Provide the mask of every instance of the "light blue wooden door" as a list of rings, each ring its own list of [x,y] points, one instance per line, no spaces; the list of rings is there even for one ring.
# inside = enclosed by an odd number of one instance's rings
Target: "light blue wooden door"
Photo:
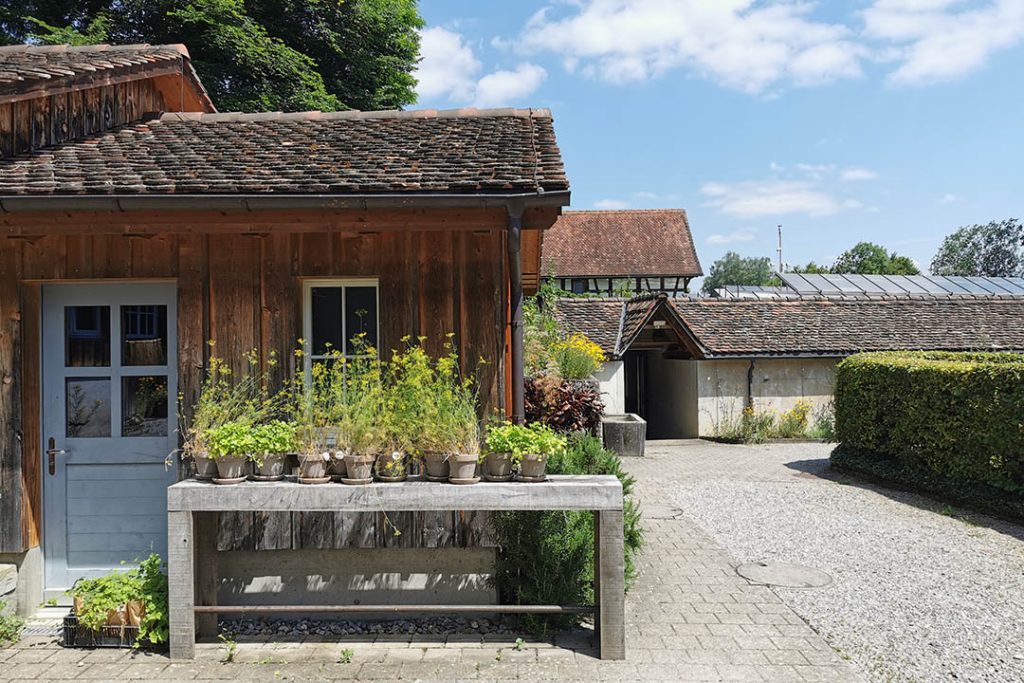
[[[44,549],[47,596],[57,595],[81,577],[94,577],[157,552],[166,557],[166,487],[176,479],[176,469],[165,467],[165,459],[176,446],[177,400],[176,285],[157,283],[52,284],[43,288],[42,328],[43,416]]]

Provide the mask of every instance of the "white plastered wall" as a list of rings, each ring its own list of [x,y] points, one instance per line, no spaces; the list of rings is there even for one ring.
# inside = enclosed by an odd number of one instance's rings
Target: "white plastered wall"
[[[602,400],[605,406],[604,414],[609,415],[620,415],[625,413],[625,373],[623,361],[610,361],[605,363],[601,371],[595,373],[594,377],[598,382]]]

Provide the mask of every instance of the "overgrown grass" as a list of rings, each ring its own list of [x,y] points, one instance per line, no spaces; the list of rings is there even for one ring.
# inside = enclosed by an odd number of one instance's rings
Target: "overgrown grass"
[[[585,511],[493,513],[492,518],[499,549],[496,582],[503,601],[513,604],[555,604],[594,605],[593,514]],[[635,557],[644,544],[639,505],[631,498],[635,479],[624,471],[617,455],[604,449],[599,439],[583,434],[572,436],[566,453],[549,459],[547,469],[550,474],[600,474],[617,476],[623,485],[624,511],[625,567],[627,586],[631,585],[635,572]],[[529,616],[524,618],[525,627],[539,637],[549,630],[571,627],[579,623],[577,616]]]
[[[832,405],[823,406],[812,414],[812,406],[808,401],[800,400],[788,411],[778,414],[772,411],[746,407],[738,417],[729,416],[715,425],[714,437],[723,441],[735,443],[763,443],[772,439],[819,439],[825,441],[834,441],[835,433]]]

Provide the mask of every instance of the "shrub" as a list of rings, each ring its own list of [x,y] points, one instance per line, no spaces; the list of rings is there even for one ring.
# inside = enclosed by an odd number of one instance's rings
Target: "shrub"
[[[589,378],[603,367],[604,353],[599,346],[582,333],[572,333],[565,338],[552,343],[552,354],[558,368],[558,375],[567,380],[581,380]]]
[[[540,422],[562,433],[570,433],[580,431],[594,433],[599,425],[604,409],[604,405],[597,390],[582,383],[566,381],[551,375],[534,378],[527,378],[525,382],[525,417],[528,422]]]
[[[1013,354],[965,354],[917,352],[862,354],[847,359],[838,364],[835,408],[837,437],[844,447],[854,450],[891,456],[906,464],[917,464],[954,481],[982,482],[1013,492],[1024,491],[1024,370],[1024,356]]]
[[[167,642],[169,632],[168,609],[168,583],[159,555],[151,554],[147,559],[142,561],[138,568],[122,571],[115,571],[97,578],[79,580],[67,593],[81,600],[81,608],[76,615],[80,624],[89,630],[97,630],[107,622],[109,612],[118,610],[131,600],[143,602],[144,609],[135,646],[142,644],[158,645]]]
[[[809,428],[809,417],[811,410],[811,404],[803,399],[797,401],[793,408],[781,414],[778,419],[773,435],[779,438],[797,438],[806,436]]]
[[[504,600],[510,604],[593,604],[593,514],[585,511],[559,511],[555,512],[509,512],[491,514],[499,553],[495,580]],[[577,434],[570,437],[567,450],[549,457],[547,471],[553,474],[604,474],[617,476],[623,485],[624,507],[625,572],[628,586],[635,575],[635,559],[643,544],[640,509],[632,497],[635,479],[625,472],[617,455],[604,449],[599,439],[588,435]],[[580,621],[577,616],[524,617],[524,625],[539,635],[551,628],[562,628],[575,625]]]

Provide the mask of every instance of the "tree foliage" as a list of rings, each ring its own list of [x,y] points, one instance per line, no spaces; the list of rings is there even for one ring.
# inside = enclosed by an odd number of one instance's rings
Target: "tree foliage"
[[[719,288],[730,286],[765,286],[778,285],[779,281],[773,272],[771,261],[768,257],[742,257],[738,253],[730,251],[712,264],[709,275],[704,279],[702,288],[705,293],[712,294]]]
[[[419,56],[419,28],[424,25],[415,0],[12,0],[0,8],[0,43],[19,43],[31,40],[47,43],[184,43],[189,48],[195,67],[219,110],[280,111],[398,108],[416,102],[414,72]]]
[[[934,275],[951,276],[1024,277],[1024,224],[1016,218],[1002,221],[994,221],[984,225],[979,224],[961,227],[945,238],[931,264],[931,271]]]
[[[860,242],[839,256],[831,268],[832,273],[843,274],[915,275],[920,275],[920,270],[909,257],[888,252],[884,247],[870,242]]]

